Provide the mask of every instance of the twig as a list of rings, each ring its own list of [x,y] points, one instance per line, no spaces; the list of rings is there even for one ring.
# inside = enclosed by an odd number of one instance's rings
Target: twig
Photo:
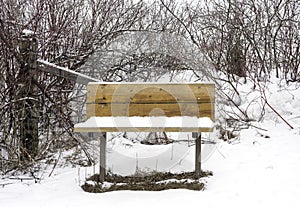
[[[195,38],[192,33],[187,27],[187,26],[183,21],[183,20],[178,17],[174,12],[175,11],[173,11],[167,6],[163,0],[160,0],[161,3],[172,16],[183,26],[185,30],[188,34],[189,35],[191,40],[196,46],[200,48],[199,44],[198,43],[195,39]]]
[[[254,125],[249,123],[247,123],[248,125],[257,129],[264,131],[268,131],[268,130]]]
[[[48,177],[52,177],[51,176],[59,161],[62,153],[60,149],[59,156],[56,161],[51,171],[48,176]]]
[[[12,183],[0,183],[0,187],[1,185],[3,189],[6,185],[14,184]]]
[[[218,147],[216,147],[217,150],[224,159],[226,159],[226,156],[222,153],[220,151]]]
[[[288,125],[291,129],[294,129],[294,127],[289,124],[275,109],[270,105],[266,99],[262,96],[262,98],[265,102],[273,111],[274,112]]]
[[[19,181],[23,182],[23,180],[35,180],[35,178],[31,177],[11,177],[8,179],[15,180],[21,180]]]

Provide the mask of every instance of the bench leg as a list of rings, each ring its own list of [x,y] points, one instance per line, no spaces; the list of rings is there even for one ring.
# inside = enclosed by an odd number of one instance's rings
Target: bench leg
[[[106,170],[106,143],[107,135],[106,137],[107,133],[106,132],[102,132],[104,133],[101,133],[100,142],[100,166],[99,170],[100,176],[100,182],[103,182],[105,180]]]
[[[201,133],[198,133],[198,135],[195,141],[195,173],[196,177],[200,177],[201,171]]]

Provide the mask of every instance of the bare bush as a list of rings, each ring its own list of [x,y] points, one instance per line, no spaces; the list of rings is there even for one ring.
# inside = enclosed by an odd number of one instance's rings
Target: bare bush
[[[17,1],[5,0],[0,2],[1,9],[0,14],[0,63],[1,77],[0,82],[1,86],[1,118],[6,121],[0,123],[1,144],[5,147],[6,155],[4,159],[9,169],[19,166],[21,159],[21,151],[26,151],[30,156],[26,159],[30,162],[43,156],[42,152],[49,152],[57,147],[65,147],[69,142],[64,136],[72,136],[75,143],[80,141],[72,134],[73,124],[71,117],[74,110],[72,106],[74,82],[47,74],[39,71],[38,68],[43,66],[37,66],[36,70],[30,72],[34,78],[30,78],[30,83],[26,81],[22,68],[27,69],[27,65],[19,45],[24,33],[30,34],[38,41],[37,56],[42,59],[58,65],[67,67],[72,70],[78,70],[94,52],[98,48],[108,43],[119,35],[127,31],[140,29],[139,22],[143,16],[144,6],[142,2],[134,3],[130,1],[110,0],[101,1],[87,0],[63,1],[51,0]],[[34,95],[37,99],[37,107],[39,127],[39,136],[41,140],[39,144],[39,154],[34,153],[25,145],[21,145],[23,140],[29,140],[27,135],[22,134],[23,128],[19,117],[23,110],[25,101],[29,100],[26,95],[24,99],[17,95],[23,90],[24,94],[29,92],[23,89],[26,82],[30,85],[35,85]]]

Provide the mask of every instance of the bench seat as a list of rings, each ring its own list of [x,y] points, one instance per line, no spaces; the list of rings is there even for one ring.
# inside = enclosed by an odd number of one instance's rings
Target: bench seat
[[[197,118],[199,117],[179,116],[168,117],[162,116],[154,116],[140,117],[136,116],[130,117],[124,117],[120,116],[114,117],[99,117],[93,116],[84,122],[76,124],[74,127],[74,132],[121,132],[164,132],[162,131],[171,132],[209,132],[213,130],[213,122],[210,118],[205,117]]]

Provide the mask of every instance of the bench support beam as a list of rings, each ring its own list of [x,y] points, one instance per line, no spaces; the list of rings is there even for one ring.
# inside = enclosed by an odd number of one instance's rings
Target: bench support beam
[[[195,141],[195,173],[196,177],[200,177],[201,173],[201,133],[197,133],[198,135]]]
[[[106,173],[106,148],[107,134],[108,133],[105,132],[101,133],[100,140],[100,165],[99,170],[100,178],[100,182],[104,182]]]

